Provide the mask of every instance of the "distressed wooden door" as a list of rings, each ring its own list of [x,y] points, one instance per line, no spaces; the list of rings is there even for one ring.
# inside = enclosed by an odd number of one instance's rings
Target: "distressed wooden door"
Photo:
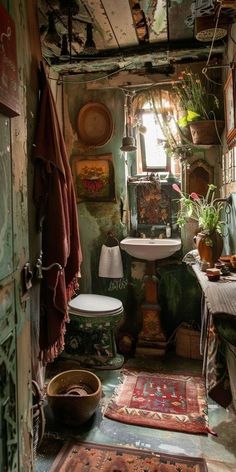
[[[12,70],[16,64],[17,74],[17,81],[13,90],[17,92],[18,100],[18,115],[14,117],[1,109],[0,116],[0,472],[31,472],[33,468],[32,439],[33,435],[31,364],[32,360],[31,349],[31,326],[30,311],[36,318],[39,307],[37,281],[34,281],[34,286],[29,299],[26,295],[23,280],[24,268],[29,261],[29,237],[32,265],[36,262],[39,252],[39,242],[36,234],[32,196],[32,188],[33,174],[30,159],[34,136],[34,129],[37,116],[38,90],[37,73],[39,60],[41,60],[40,39],[37,25],[36,0],[0,0],[0,6],[6,10],[12,19],[16,40],[16,63],[4,59],[4,65]],[[9,28],[0,14],[1,31],[5,34],[4,39],[8,42]],[[8,99],[11,98],[12,81],[4,81],[9,87]],[[4,74],[0,74],[1,81]],[[3,56],[3,47],[0,51]]]
[[[0,472],[32,471],[32,456],[31,452],[32,430],[31,407],[31,364],[30,341],[29,300],[25,299],[22,283],[23,268],[28,259],[27,196],[26,174],[27,170],[25,153],[23,152],[24,134],[21,118],[12,119],[0,114]]]

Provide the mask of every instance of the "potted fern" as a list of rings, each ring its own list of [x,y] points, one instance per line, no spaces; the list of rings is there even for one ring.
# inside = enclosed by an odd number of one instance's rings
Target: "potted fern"
[[[174,90],[178,96],[184,115],[178,120],[179,127],[183,129],[188,125],[190,128],[193,144],[204,145],[219,144],[221,135],[224,129],[223,110],[216,95],[209,90],[202,82],[197,74],[195,74],[190,71],[184,71],[180,77],[181,81],[179,85],[174,86]]]

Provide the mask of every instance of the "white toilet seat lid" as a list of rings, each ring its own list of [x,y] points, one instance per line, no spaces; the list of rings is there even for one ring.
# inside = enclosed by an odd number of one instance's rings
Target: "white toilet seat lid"
[[[108,314],[119,313],[123,310],[123,306],[121,301],[115,298],[101,295],[91,294],[80,294],[69,302],[68,305],[74,312],[80,312],[93,314],[94,313],[101,313]]]

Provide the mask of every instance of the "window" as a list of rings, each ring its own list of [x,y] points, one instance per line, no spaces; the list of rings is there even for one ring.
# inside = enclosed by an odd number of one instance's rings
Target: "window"
[[[167,153],[164,144],[165,144],[165,140],[162,129],[157,121],[155,114],[151,109],[147,110],[143,110],[141,113],[141,122],[145,133],[140,133],[140,147],[142,163],[142,167],[143,171],[162,171],[167,169],[169,162]]]
[[[165,172],[170,171],[171,165],[171,147],[177,144],[178,140],[176,122],[177,118],[175,106],[173,102],[173,97],[168,91],[158,90],[154,94],[147,98],[141,100],[141,105],[136,112],[137,124],[137,173],[140,174],[148,172]]]

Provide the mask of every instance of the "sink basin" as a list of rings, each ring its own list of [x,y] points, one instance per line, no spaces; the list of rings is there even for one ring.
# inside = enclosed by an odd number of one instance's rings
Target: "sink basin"
[[[137,258],[149,261],[153,261],[163,259],[169,257],[181,248],[181,241],[178,239],[171,239],[167,238],[163,239],[137,238],[128,237],[120,241],[120,247],[130,255]]]

